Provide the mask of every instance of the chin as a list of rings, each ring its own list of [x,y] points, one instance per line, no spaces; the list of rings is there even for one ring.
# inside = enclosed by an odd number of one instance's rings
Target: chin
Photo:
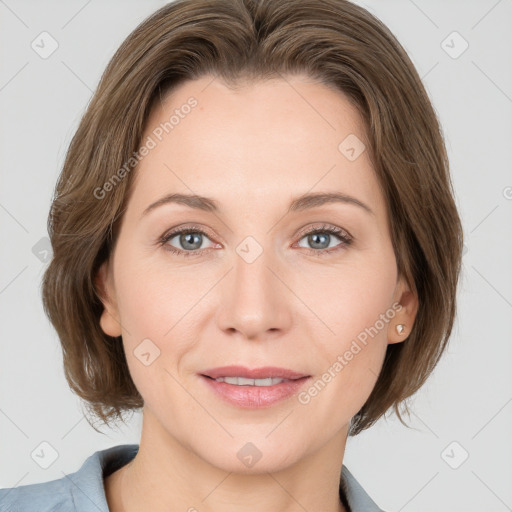
[[[285,469],[300,459],[304,445],[299,443],[296,448],[290,447],[285,451],[281,442],[278,446],[265,438],[266,433],[261,435],[261,442],[256,435],[250,440],[243,440],[239,438],[234,438],[223,444],[213,441],[214,450],[199,446],[196,454],[213,466],[228,472],[243,474],[264,474],[270,472],[277,472]]]

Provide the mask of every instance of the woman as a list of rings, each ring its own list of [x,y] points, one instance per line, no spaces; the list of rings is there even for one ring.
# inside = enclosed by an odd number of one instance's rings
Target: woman
[[[56,189],[49,220],[53,257],[43,280],[43,304],[62,342],[67,381],[96,417],[107,424],[123,418],[123,412],[142,408],[143,424],[140,445],[121,445],[94,453],[77,472],[55,481],[0,490],[1,510],[95,510],[129,512],[138,510],[381,511],[343,464],[346,440],[371,426],[391,407],[400,418],[399,406],[422,386],[442,355],[452,329],[462,249],[462,228],[453,197],[445,147],[438,120],[414,66],[389,29],[364,9],[344,0],[265,1],[237,0],[178,0],[160,9],[133,31],[111,60],[72,141]]]

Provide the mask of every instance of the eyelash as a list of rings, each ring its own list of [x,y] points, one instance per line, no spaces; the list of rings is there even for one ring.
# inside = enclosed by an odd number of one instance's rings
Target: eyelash
[[[310,254],[320,257],[327,256],[351,245],[354,239],[347,232],[342,229],[328,225],[322,225],[322,226],[300,232],[300,240],[308,235],[322,233],[328,233],[337,237],[342,241],[338,248],[333,248],[317,250],[308,248],[303,248]],[[203,252],[210,249],[198,249],[191,251],[184,251],[168,245],[167,242],[176,236],[182,234],[198,233],[210,238],[206,232],[200,228],[195,226],[187,226],[178,228],[169,233],[163,235],[159,240],[159,244],[166,250],[172,253],[185,257],[198,256]]]

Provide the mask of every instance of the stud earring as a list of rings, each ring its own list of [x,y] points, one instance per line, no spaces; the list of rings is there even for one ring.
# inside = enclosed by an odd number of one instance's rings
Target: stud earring
[[[397,334],[402,334],[405,328],[405,325],[403,324],[399,324],[397,325],[396,326],[396,331],[399,333]]]

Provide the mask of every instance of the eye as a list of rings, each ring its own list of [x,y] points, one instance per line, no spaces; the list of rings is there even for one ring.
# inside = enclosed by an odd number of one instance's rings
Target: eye
[[[178,228],[167,234],[166,234],[161,238],[160,243],[164,248],[170,252],[187,257],[198,255],[207,249],[202,248],[203,237],[207,237],[207,235],[203,230],[198,227],[192,226],[186,226],[184,227]],[[177,243],[186,250],[174,247],[168,242],[177,237]]]
[[[306,243],[312,244],[313,248],[310,248],[298,245],[309,253],[315,256],[321,256],[328,255],[343,249],[351,244],[354,239],[344,230],[336,226],[324,225],[301,231],[299,242],[303,239],[307,239]],[[187,257],[194,256],[199,256],[205,252],[209,252],[211,248],[206,248],[202,247],[205,238],[209,238],[207,233],[201,228],[194,226],[185,226],[173,230],[168,233],[163,235],[159,241],[165,250],[178,255]],[[335,238],[342,241],[333,247],[329,247]],[[177,240],[177,244],[183,248],[176,247],[170,243],[175,237]]]
[[[323,256],[331,254],[340,250],[348,246],[352,243],[353,239],[347,232],[340,228],[324,224],[324,225],[303,231],[301,234],[301,240],[306,238],[306,242],[315,248],[313,249],[306,247],[305,248],[309,253],[317,256]],[[342,242],[335,246],[330,247],[330,242],[334,241],[333,236]]]

